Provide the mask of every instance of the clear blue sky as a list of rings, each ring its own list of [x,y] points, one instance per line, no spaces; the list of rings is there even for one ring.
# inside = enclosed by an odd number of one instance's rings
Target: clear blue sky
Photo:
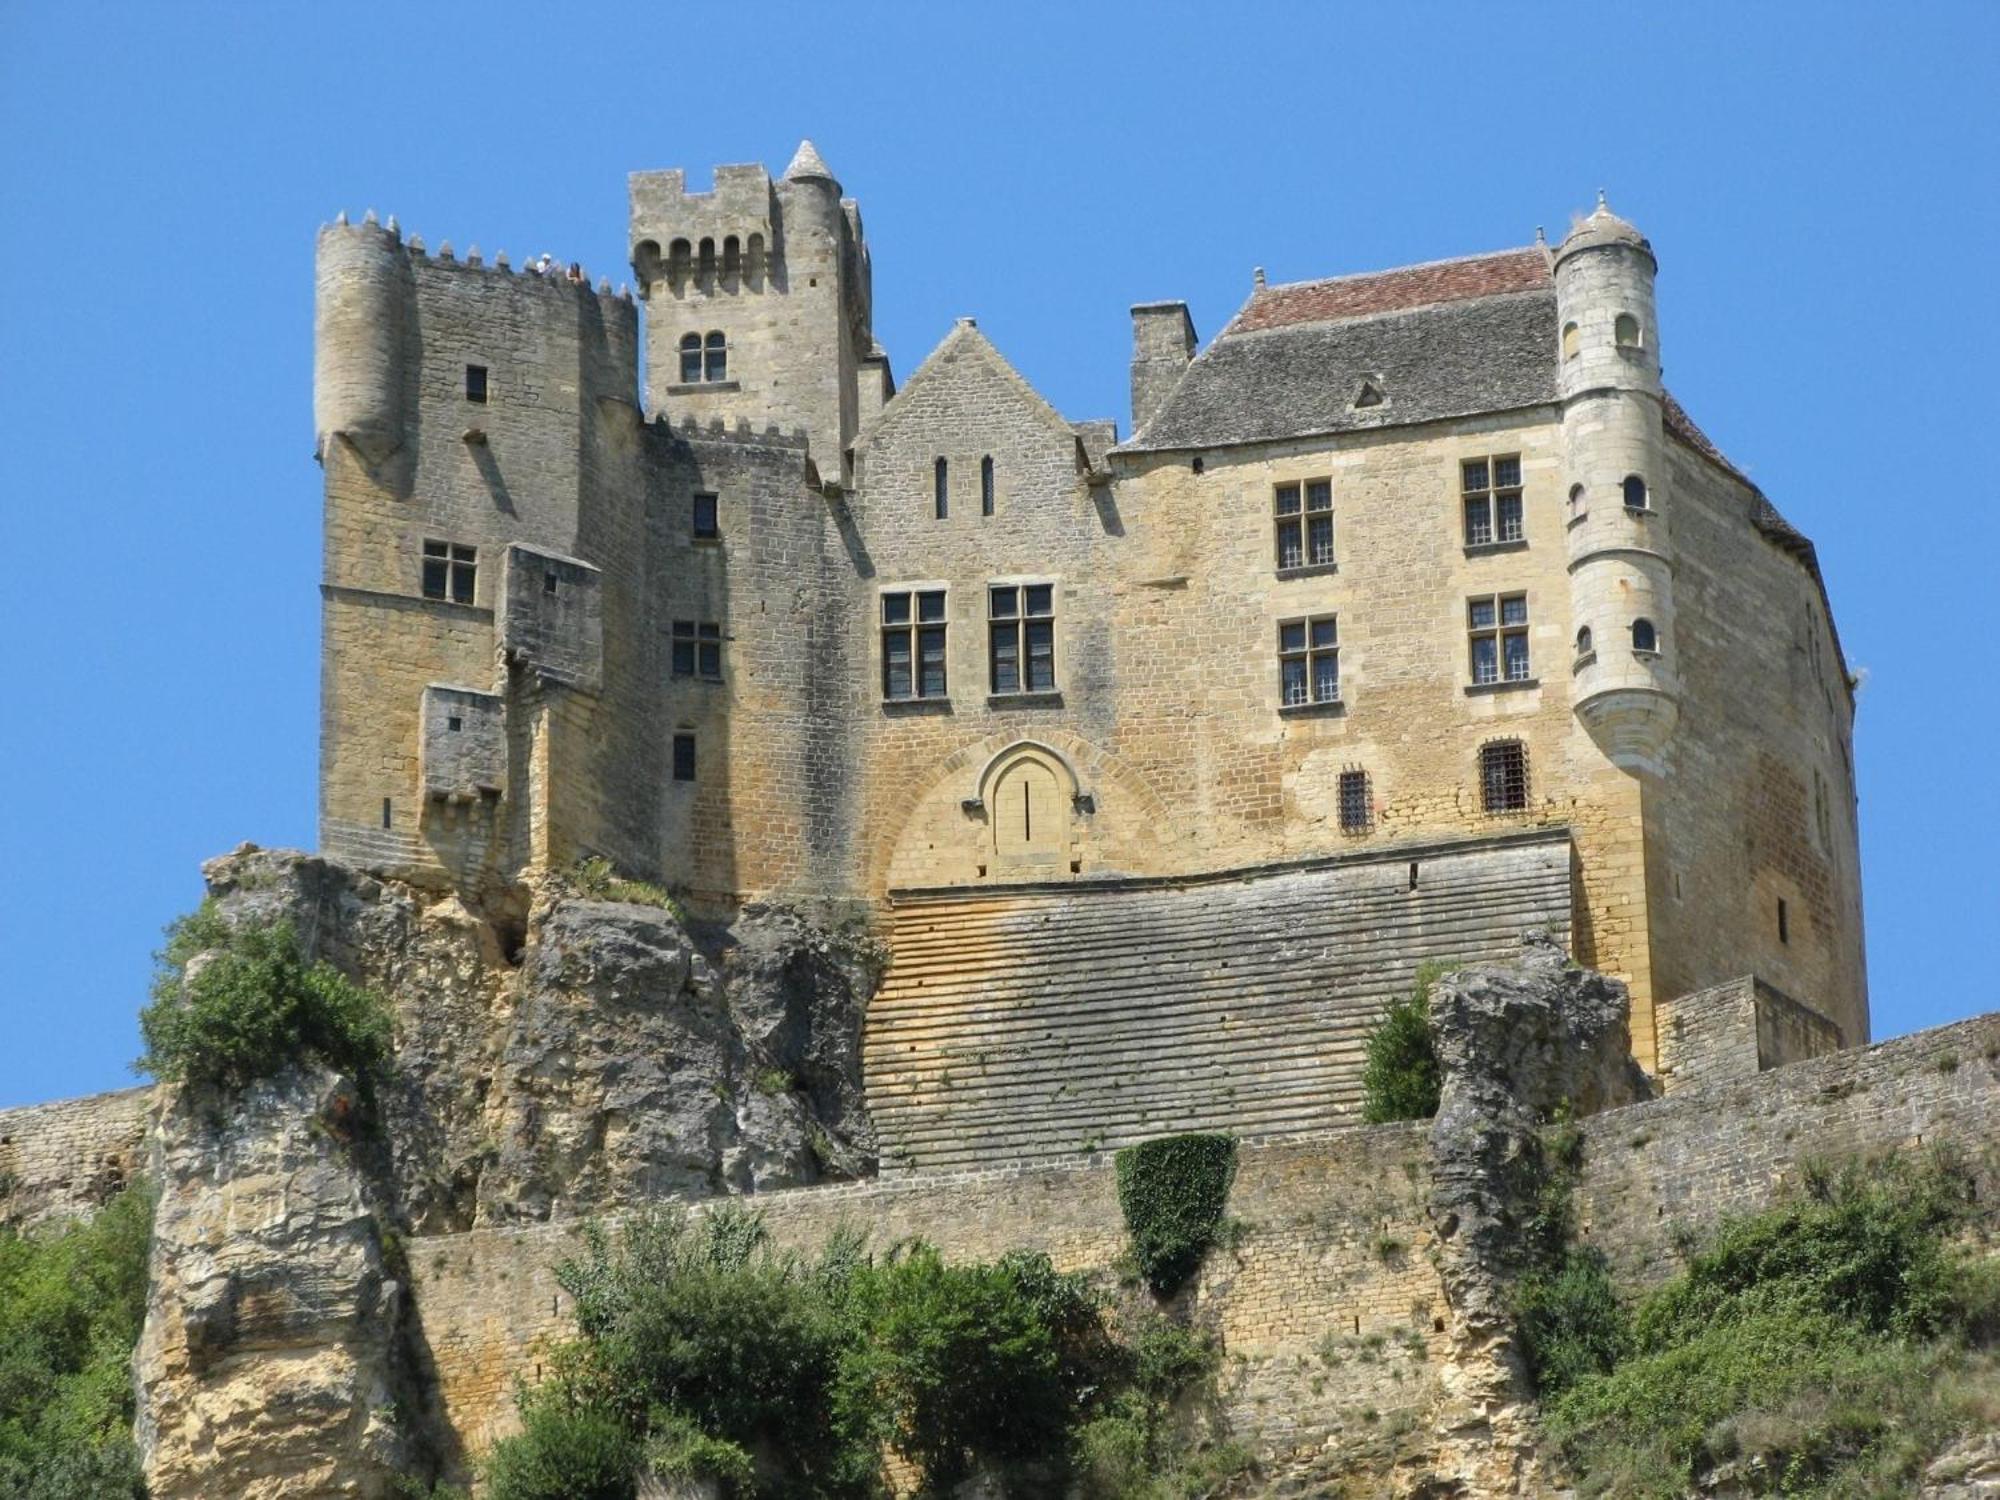
[[[1556,235],[1602,184],[1657,245],[1667,379],[1699,422],[1819,546],[1851,663],[1865,670],[1858,743],[1869,950],[1878,1036],[1994,1008],[1989,949],[2000,911],[1995,458],[2000,329],[2000,5],[1426,6],[659,5],[125,4],[0,0],[0,239],[12,267],[0,299],[0,495],[10,567],[0,594],[0,1106],[124,1084],[157,931],[199,897],[197,862],[242,840],[310,847],[314,836],[319,472],[311,460],[312,237],[337,210],[393,212],[430,242],[559,255],[620,279],[628,170],[761,159],[779,170],[808,134],[862,206],[875,256],[876,330],[903,375],[968,313],[1069,417],[1125,416],[1130,302],[1185,296],[1206,339],[1246,295],[1253,265],[1290,280],[1526,244],[1539,222]]]

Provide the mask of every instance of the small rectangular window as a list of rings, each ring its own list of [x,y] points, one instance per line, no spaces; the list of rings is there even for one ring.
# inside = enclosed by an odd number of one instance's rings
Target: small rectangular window
[[[381,807],[381,825],[384,830],[392,829],[392,799],[384,796]]]
[[[989,640],[990,692],[999,695],[1027,692],[1053,692],[1056,687],[1053,645],[1053,586],[1049,584],[999,585],[989,588]]]
[[[1780,897],[1777,902],[1776,912],[1778,936],[1781,944],[1789,945],[1788,907],[1786,901]]]
[[[692,536],[697,539],[715,539],[719,537],[719,518],[718,497],[712,493],[695,493],[692,498]]]
[[[1482,746],[1479,755],[1482,807],[1489,814],[1526,810],[1528,803],[1528,785],[1525,747],[1518,741],[1501,741]]]
[[[447,728],[448,732],[462,732],[462,718],[459,716],[447,716]]]
[[[1528,627],[1528,602],[1525,594],[1477,596],[1469,600],[1467,617],[1472,682],[1479,685],[1529,680],[1531,674]]]
[[[474,547],[427,539],[423,544],[421,590],[424,597],[469,605],[474,602],[476,586],[476,551]]]
[[[696,741],[693,733],[676,733],[672,740],[672,776],[675,781],[692,782],[696,779]]]
[[[1370,781],[1367,771],[1350,770],[1339,773],[1337,794],[1339,826],[1343,832],[1355,833],[1368,831],[1372,825],[1372,803]]]
[[[947,693],[945,592],[941,590],[884,592],[881,621],[883,688],[884,699],[943,698]]]
[[[485,404],[488,398],[488,371],[486,366],[468,363],[465,367],[465,397],[470,403]]]
[[[1283,622],[1278,625],[1281,703],[1286,706],[1338,702],[1340,698],[1337,624],[1335,615],[1328,615]]]
[[[558,574],[552,570],[547,570],[544,575],[544,595],[555,595],[558,590]]]
[[[1522,541],[1525,535],[1521,461],[1518,454],[1461,461],[1461,496],[1466,547]]]
[[[1277,569],[1283,570],[1308,566],[1322,566],[1334,563],[1334,538],[1331,480],[1322,478],[1283,482],[1274,486],[1273,501]]]

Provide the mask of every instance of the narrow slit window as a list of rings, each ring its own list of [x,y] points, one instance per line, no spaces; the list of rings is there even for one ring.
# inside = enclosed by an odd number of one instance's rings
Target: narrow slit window
[[[981,460],[981,514],[988,517],[995,515],[995,475],[993,458],[989,454]]]
[[[381,825],[384,830],[392,829],[392,798],[383,797],[381,807]]]
[[[482,365],[469,364],[465,365],[465,396],[468,401],[477,404],[485,404],[488,399],[488,368]]]
[[[696,780],[696,736],[691,733],[675,733],[672,740],[672,776],[675,781],[692,782]]]
[[[1575,642],[1575,655],[1579,658],[1585,657],[1591,654],[1593,647],[1592,632],[1590,626],[1584,626],[1578,630]]]
[[[1369,774],[1364,770],[1348,770],[1340,773],[1337,785],[1337,796],[1339,827],[1343,832],[1352,833],[1368,832],[1372,826],[1372,801]]]
[[[1777,930],[1780,943],[1789,945],[1789,927],[1787,902],[1782,898],[1778,898],[1776,908]]]
[[[947,643],[946,598],[943,590],[885,592],[881,597],[881,620],[883,695],[886,700],[941,699],[947,695]]]
[[[940,520],[947,520],[949,509],[948,482],[948,465],[946,457],[940,456],[934,460],[934,518]]]
[[[1337,619],[1333,614],[1283,622],[1278,624],[1281,704],[1288,707],[1339,702],[1340,694]]]
[[[1468,601],[1468,629],[1472,683],[1479,685],[1530,680],[1530,668],[1527,597],[1523,593],[1474,597]]]
[[[1479,757],[1482,806],[1486,813],[1493,814],[1525,810],[1528,804],[1528,779],[1525,747],[1520,741],[1508,740],[1481,746]]]
[[[1055,690],[1053,598],[1053,585],[1046,584],[998,585],[989,588],[989,646],[990,690],[996,695],[1051,692]]]
[[[427,539],[423,544],[421,590],[424,597],[468,605],[474,602],[476,587],[476,547]]]

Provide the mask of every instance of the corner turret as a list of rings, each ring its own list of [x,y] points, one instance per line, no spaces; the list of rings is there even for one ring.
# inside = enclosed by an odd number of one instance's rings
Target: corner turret
[[[1573,704],[1578,717],[1607,757],[1625,770],[1659,776],[1679,709],[1672,588],[1673,559],[1654,281],[1657,266],[1650,244],[1634,226],[1611,212],[1600,193],[1597,209],[1575,225],[1553,254],[1559,329],[1559,384],[1568,500],[1567,535],[1575,641]]]
[[[380,226],[371,210],[362,224],[349,225],[344,214],[320,230],[316,250],[315,353],[314,401],[317,455],[324,459],[332,441],[347,440],[369,465],[379,464],[403,445],[410,401],[408,345],[413,298],[410,270],[397,228]]]

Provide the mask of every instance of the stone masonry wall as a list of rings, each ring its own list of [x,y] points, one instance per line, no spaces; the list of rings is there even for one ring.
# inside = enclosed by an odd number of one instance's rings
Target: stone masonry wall
[[[1219,1332],[1226,1348],[1226,1406],[1237,1433],[1270,1454],[1336,1443],[1412,1421],[1434,1394],[1446,1312],[1429,1253],[1427,1127],[1414,1124],[1359,1128],[1244,1148],[1228,1211],[1245,1222],[1236,1248],[1212,1253],[1188,1302],[1194,1318]],[[1798,1180],[1802,1162],[1949,1143],[1979,1161],[1990,1189],[2000,1189],[2000,1013],[1933,1031],[1611,1111],[1583,1122],[1586,1146],[1578,1199],[1584,1235],[1607,1252],[1620,1276],[1651,1282],[1673,1271],[1678,1238],[1729,1213],[1757,1210]],[[782,1191],[752,1199],[781,1243],[810,1248],[841,1222],[867,1227],[878,1247],[920,1233],[953,1257],[990,1256],[1011,1248],[1045,1249],[1062,1268],[1106,1271],[1126,1245],[1111,1162],[1093,1157],[1069,1166]],[[513,1428],[513,1379],[536,1375],[543,1342],[571,1332],[570,1309],[550,1269],[574,1244],[570,1227],[538,1226],[422,1238],[409,1246],[414,1296],[448,1423],[470,1457]]]
[[[0,1110],[0,1226],[22,1226],[48,1219],[89,1213],[143,1171],[143,1141],[152,1090],[146,1086],[39,1105]]]

